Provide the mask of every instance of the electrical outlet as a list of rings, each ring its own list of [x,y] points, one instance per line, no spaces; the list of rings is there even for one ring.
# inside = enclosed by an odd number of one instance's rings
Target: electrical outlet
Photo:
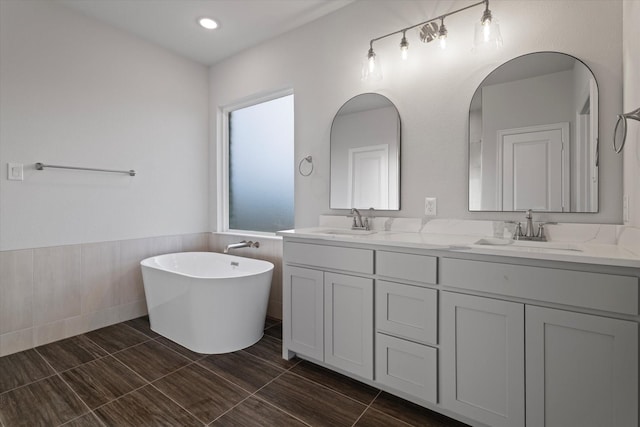
[[[437,199],[433,197],[426,197],[425,200],[425,216],[436,216],[437,214]]]
[[[8,163],[7,166],[7,170],[8,174],[7,179],[10,180],[14,180],[21,181],[24,179],[23,170],[23,164],[15,163]]]

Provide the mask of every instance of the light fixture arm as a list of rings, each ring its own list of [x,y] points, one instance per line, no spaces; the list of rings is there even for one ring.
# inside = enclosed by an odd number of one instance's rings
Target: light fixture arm
[[[489,10],[489,0],[483,0],[473,4],[441,15],[404,28],[372,39],[370,41],[370,49],[373,49],[373,43],[380,40],[397,34],[406,33],[406,31],[410,30],[415,28],[435,21],[442,20],[447,17],[461,12],[474,7],[484,4],[486,6],[485,15]]]

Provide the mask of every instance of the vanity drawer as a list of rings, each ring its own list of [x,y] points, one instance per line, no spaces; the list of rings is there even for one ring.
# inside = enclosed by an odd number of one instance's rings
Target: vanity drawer
[[[527,266],[445,258],[440,258],[440,281],[441,285],[529,299],[632,315],[638,315],[638,277]]]
[[[428,402],[437,403],[437,352],[435,348],[378,333],[376,333],[376,381],[380,383],[411,395]]]
[[[381,251],[376,251],[376,274],[386,277],[425,283],[435,284],[437,279],[437,258],[430,256]]]
[[[349,271],[368,274],[373,274],[373,250],[320,245],[291,242],[284,242],[284,258],[288,264],[299,264],[324,268]]]
[[[433,289],[378,280],[376,284],[376,326],[379,331],[425,343],[437,344],[437,291]]]

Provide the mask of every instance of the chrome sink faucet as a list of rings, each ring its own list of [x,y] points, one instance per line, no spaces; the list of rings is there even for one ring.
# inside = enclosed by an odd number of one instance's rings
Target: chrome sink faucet
[[[520,240],[547,241],[544,226],[548,224],[558,224],[555,222],[538,222],[538,231],[534,233],[533,212],[531,209],[527,209],[525,216],[526,221],[524,233],[520,222],[515,222],[516,224],[515,230],[513,234],[513,239]]]
[[[374,209],[372,208],[369,209],[369,216],[363,218],[359,210],[355,208],[352,208],[349,217],[353,217],[352,229],[357,230],[370,230],[369,218],[373,218],[373,213]]]

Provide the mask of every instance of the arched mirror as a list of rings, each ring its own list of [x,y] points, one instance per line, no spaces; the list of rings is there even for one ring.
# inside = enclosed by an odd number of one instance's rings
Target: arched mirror
[[[584,63],[571,55],[555,52],[539,52],[520,56],[505,63],[488,75],[479,86],[472,99],[469,114],[469,211],[514,211],[527,210],[555,212],[598,212],[598,89],[594,75]]]
[[[399,210],[400,193],[399,189],[400,121],[398,110],[388,98],[373,92],[354,96],[340,108],[333,120],[330,141],[331,167],[330,208],[335,209],[360,208],[364,209],[373,208],[383,210]]]

